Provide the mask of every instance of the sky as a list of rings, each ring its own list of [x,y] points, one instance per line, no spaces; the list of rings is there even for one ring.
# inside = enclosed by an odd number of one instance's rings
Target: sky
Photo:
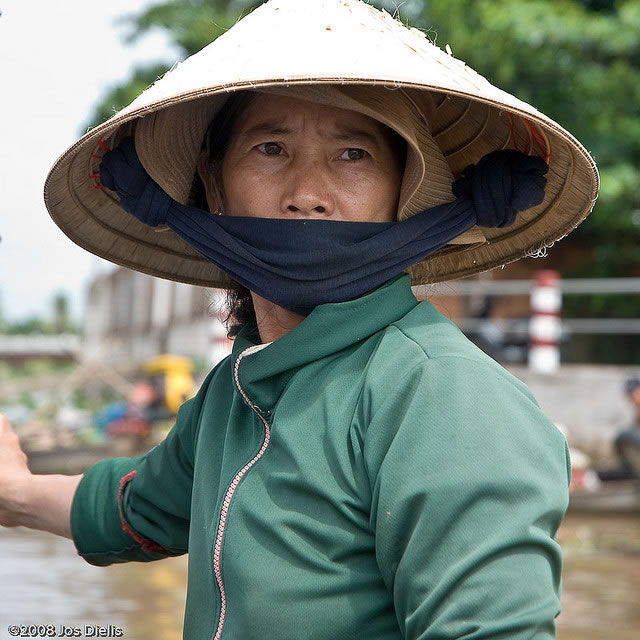
[[[80,320],[84,307],[87,284],[93,276],[114,267],[74,245],[49,218],[42,195],[45,178],[56,159],[83,133],[81,128],[108,89],[126,80],[135,64],[155,60],[174,60],[176,55],[163,33],[153,33],[133,45],[122,44],[127,26],[114,24],[116,17],[137,12],[154,1],[146,0],[112,0],[94,3],[83,0],[0,0],[0,177],[0,307],[5,318],[15,322],[33,315],[50,317],[54,295],[62,291],[69,295],[73,317]]]

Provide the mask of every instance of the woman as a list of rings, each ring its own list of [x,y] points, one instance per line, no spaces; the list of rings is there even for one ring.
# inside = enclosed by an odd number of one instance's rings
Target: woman
[[[30,476],[5,419],[0,517],[5,525],[24,524],[72,537],[81,555],[94,564],[153,559],[189,552],[189,582],[184,634],[188,638],[552,638],[559,605],[561,558],[554,536],[567,505],[568,461],[564,439],[540,410],[528,390],[470,343],[427,302],[417,303],[409,286],[471,274],[534,252],[565,234],[590,212],[598,185],[594,164],[573,138],[545,116],[495,88],[416,33],[361,2],[272,0],[149,89],[132,105],[74,145],[57,163],[47,181],[46,198],[51,214],[70,237],[93,252],[145,272],[199,284],[230,286],[230,278],[249,290],[255,319],[245,320],[230,355],[210,373],[197,396],[183,406],[168,439],[143,457],[101,461],[81,478]]]

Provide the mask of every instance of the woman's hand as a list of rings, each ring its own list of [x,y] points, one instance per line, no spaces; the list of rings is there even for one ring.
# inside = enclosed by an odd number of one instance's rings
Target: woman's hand
[[[0,525],[8,527],[23,526],[46,531],[71,539],[70,511],[75,491],[83,475],[70,476],[62,475],[33,475],[27,465],[27,458],[20,446],[18,438],[6,416],[0,413]]]
[[[6,415],[0,414],[0,525],[8,527],[21,526],[26,506],[29,482],[32,475],[27,465],[27,457],[20,447],[19,440]]]

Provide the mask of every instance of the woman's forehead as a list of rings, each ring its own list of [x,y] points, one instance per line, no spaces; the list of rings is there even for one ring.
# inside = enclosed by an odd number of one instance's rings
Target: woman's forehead
[[[303,132],[307,127],[315,127],[328,135],[345,141],[359,137],[369,138],[376,141],[380,138],[385,139],[387,127],[373,118],[359,112],[291,97],[259,93],[255,93],[239,118],[234,128],[233,135],[242,137],[269,133],[284,135]]]

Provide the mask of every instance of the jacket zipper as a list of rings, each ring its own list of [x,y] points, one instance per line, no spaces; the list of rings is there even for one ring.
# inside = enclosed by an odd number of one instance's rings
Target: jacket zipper
[[[214,550],[213,567],[221,598],[221,609],[217,629],[214,640],[220,640],[226,616],[226,597],[221,570],[221,550],[230,502],[240,481],[249,470],[263,455],[270,441],[270,426],[257,407],[253,404],[240,384],[238,372],[240,363],[243,358],[267,346],[267,343],[244,349],[237,359],[234,368],[234,379],[237,387],[244,400],[264,424],[265,433],[262,445],[258,452],[235,476],[228,488],[222,505],[217,535]]]

